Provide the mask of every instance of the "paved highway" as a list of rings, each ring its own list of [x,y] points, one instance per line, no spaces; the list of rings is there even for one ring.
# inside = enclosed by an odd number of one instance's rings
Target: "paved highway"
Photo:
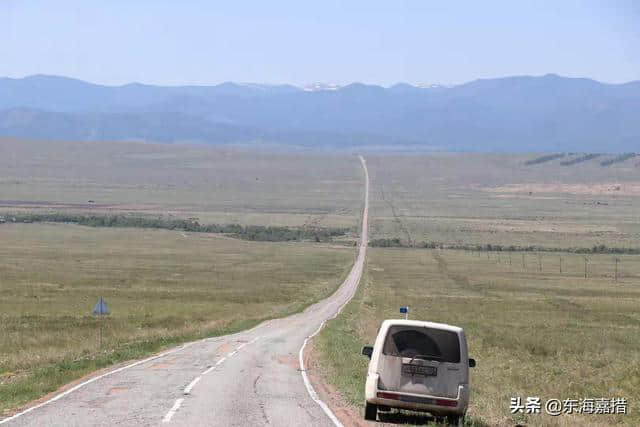
[[[308,337],[316,333],[324,322],[335,315],[352,297],[358,285],[364,265],[367,245],[369,178],[365,160],[360,157],[365,179],[365,201],[362,216],[362,228],[357,258],[349,275],[333,295],[311,306],[302,313],[285,318],[269,321],[250,330],[231,335],[196,341],[144,360],[129,364],[92,378],[36,406],[0,422],[9,426],[166,426],[251,426],[258,425],[281,426],[328,426],[341,425],[324,403],[320,401],[307,380],[302,354]]]

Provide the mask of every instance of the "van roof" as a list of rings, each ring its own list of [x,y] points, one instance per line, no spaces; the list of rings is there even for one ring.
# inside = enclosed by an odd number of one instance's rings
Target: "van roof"
[[[388,319],[383,321],[382,326],[388,326],[397,325],[408,326],[423,327],[435,329],[445,330],[457,333],[463,332],[462,328],[452,325],[442,323],[438,323],[425,321],[414,320],[396,319]]]

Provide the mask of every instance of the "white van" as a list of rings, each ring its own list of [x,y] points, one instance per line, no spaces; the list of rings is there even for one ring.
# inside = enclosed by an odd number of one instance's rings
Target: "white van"
[[[468,357],[466,337],[462,328],[445,324],[411,320],[386,320],[382,323],[373,347],[367,346],[362,349],[362,353],[370,358],[365,390],[365,420],[377,420],[377,412],[394,408],[428,412],[437,417],[446,417],[448,422],[455,425],[463,421],[469,402],[469,367],[475,367],[475,360]]]

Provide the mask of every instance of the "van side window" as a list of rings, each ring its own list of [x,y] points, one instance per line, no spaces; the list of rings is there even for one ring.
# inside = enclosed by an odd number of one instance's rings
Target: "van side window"
[[[460,363],[460,345],[458,335],[454,332],[443,330],[420,327],[398,325],[390,327],[383,347],[383,354],[389,356],[408,357],[452,363]]]

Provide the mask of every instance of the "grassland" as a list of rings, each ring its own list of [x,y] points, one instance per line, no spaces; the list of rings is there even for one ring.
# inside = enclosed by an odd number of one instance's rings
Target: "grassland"
[[[528,166],[524,163],[535,155],[461,154],[436,154],[420,156],[367,156],[372,181],[371,220],[371,239],[398,237],[408,244],[425,241],[455,244],[488,244],[551,247],[590,247],[603,244],[609,247],[640,247],[640,224],[637,219],[640,211],[640,169],[629,162],[617,163],[605,168],[600,166],[598,161],[583,162],[569,167],[561,166],[561,159]]]
[[[125,360],[137,358],[184,341],[241,330],[266,319],[290,314],[331,293],[341,282],[353,261],[352,236],[340,236],[342,243],[328,243],[332,228],[356,229],[362,202],[362,171],[357,157],[344,155],[247,151],[240,148],[124,143],[40,142],[2,139],[0,143],[0,216],[7,219],[0,229],[0,413],[13,409],[89,372]],[[89,227],[60,223],[17,223],[11,217],[28,220],[64,217],[96,226],[117,218],[116,225],[143,224],[166,229]],[[90,315],[98,297],[104,296],[113,314],[100,322]],[[285,234],[298,242],[262,242],[241,240],[271,240],[273,234]],[[99,324],[103,325],[103,347],[98,347]],[[219,229],[227,234],[189,232]]]
[[[225,333],[253,325],[262,320],[295,312],[312,302],[330,294],[346,275],[353,261],[353,248],[331,246],[324,244],[250,242],[207,234],[160,230],[97,228],[55,224],[3,224],[0,228],[0,289],[0,410],[17,406],[91,370],[122,360],[130,359],[184,340]],[[113,314],[103,322],[103,348],[98,348],[98,320],[91,316],[91,310],[100,296],[104,296]]]
[[[638,425],[640,418],[638,403],[640,399],[640,319],[637,308],[640,303],[640,259],[631,256],[624,259],[624,275],[616,284],[612,277],[611,256],[601,255],[591,260],[591,276],[584,280],[582,258],[576,255],[564,257],[564,273],[560,274],[552,259],[543,259],[543,271],[538,270],[537,256],[528,254],[524,270],[519,261],[510,264],[503,254],[499,262],[496,254],[478,256],[470,252],[417,249],[374,249],[370,251],[361,290],[342,315],[321,333],[316,343],[328,381],[341,391],[349,402],[360,407],[363,401],[364,382],[368,360],[359,355],[360,346],[373,343],[377,328],[383,319],[398,317],[398,306],[410,305],[412,318],[462,325],[466,330],[471,355],[479,361],[472,373],[471,420],[478,425],[605,425],[620,423]],[[540,396],[544,401],[551,398],[626,397],[630,404],[628,416],[581,416],[511,415],[509,408],[510,397]]]
[[[250,151],[237,148],[131,143],[40,142],[0,139],[0,212],[61,210],[79,214],[103,214],[126,213],[184,218],[196,217],[202,223],[278,226],[299,226],[356,227],[361,206],[362,182],[361,170],[357,157],[343,154],[278,153],[255,150]]]
[[[466,329],[471,353],[479,362],[472,374],[470,425],[639,425],[640,345],[640,255],[587,254],[563,253],[562,248],[589,248],[598,245],[621,248],[640,247],[640,170],[627,161],[602,168],[598,160],[579,162],[567,168],[560,157],[529,165],[525,163],[536,155],[456,154],[437,154],[420,156],[368,156],[371,179],[370,239],[399,238],[406,247],[426,241],[457,245],[540,246],[558,252],[483,252],[413,248],[370,248],[363,283],[356,296],[339,317],[329,322],[315,343],[321,370],[327,382],[357,409],[362,407],[367,359],[359,355],[361,346],[372,343],[381,320],[398,317],[399,306],[410,305],[411,317],[460,325]],[[539,396],[544,399],[624,397],[629,401],[629,416],[565,415],[558,417],[509,413],[510,397]],[[394,416],[390,422],[430,423],[427,417]],[[615,258],[619,258],[617,283],[615,279]]]

